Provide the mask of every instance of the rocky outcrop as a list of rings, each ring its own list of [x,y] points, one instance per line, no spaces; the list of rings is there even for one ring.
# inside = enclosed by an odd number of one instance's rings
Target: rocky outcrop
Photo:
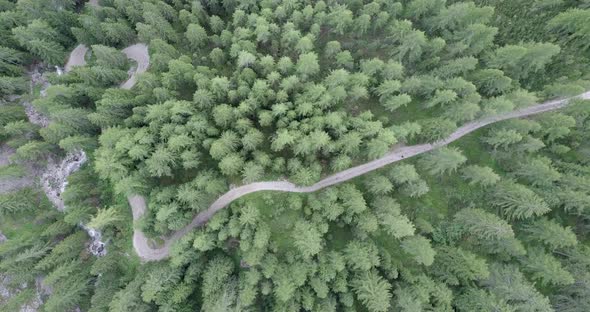
[[[74,172],[78,170],[86,162],[87,158],[86,153],[81,150],[69,153],[58,163],[52,160],[49,161],[47,168],[41,179],[41,185],[47,197],[55,206],[58,210],[63,212],[65,208],[64,200],[63,200],[62,195],[68,183],[67,178]]]
[[[34,288],[35,292],[34,297],[27,303],[21,306],[19,312],[37,312],[40,308],[43,303],[44,298],[45,298],[51,294],[50,290],[43,284],[43,277],[36,277]],[[30,287],[26,283],[14,288],[9,286],[12,280],[9,276],[0,275],[0,303],[11,298],[27,288],[32,288],[32,284]]]
[[[78,225],[85,230],[91,238],[91,240],[89,244],[88,245],[88,251],[94,255],[98,257],[106,255],[107,251],[105,247],[106,243],[102,242],[102,233],[99,231],[95,229],[90,228],[82,224]]]
[[[65,211],[66,208],[63,197],[63,193],[68,185],[68,177],[79,169],[87,160],[87,154],[82,150],[78,150],[67,154],[59,163],[50,160],[46,170],[41,179],[41,183],[43,190],[47,197],[59,211]],[[88,245],[88,251],[96,256],[104,256],[106,252],[105,244],[102,240],[102,232],[88,227],[83,224],[78,225],[87,232],[91,239]]]
[[[47,160],[47,167],[40,176],[41,187],[48,198],[58,210],[63,212],[66,208],[62,196],[68,184],[67,180],[70,175],[79,169],[87,160],[87,155],[83,150],[79,150],[68,153],[62,160],[57,161],[50,156]],[[88,251],[96,256],[101,256],[106,254],[105,244],[101,240],[102,236],[100,231],[89,228],[82,224],[79,225],[87,232],[91,239],[88,246]],[[25,112],[30,122],[41,127],[47,127],[51,121],[49,117],[37,111],[31,103],[27,102],[22,102],[25,108]],[[35,66],[35,68],[29,73],[32,85],[41,85],[41,95],[45,96],[47,88],[51,87],[46,78],[40,71],[40,66]],[[60,67],[56,66],[56,73],[61,76],[64,72]],[[65,68],[66,73],[69,68],[78,64],[71,64]]]
[[[25,101],[26,102],[23,102],[24,109],[25,107],[25,112],[30,123],[37,125],[41,127],[46,127],[49,125],[50,121],[48,117],[38,112],[31,103]]]

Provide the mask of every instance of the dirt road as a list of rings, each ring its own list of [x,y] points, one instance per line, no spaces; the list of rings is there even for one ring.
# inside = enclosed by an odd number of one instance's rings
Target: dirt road
[[[86,65],[86,63],[85,56],[88,51],[88,47],[82,44],[80,44],[71,52],[67,62],[64,68],[65,72],[68,72],[72,70],[74,66],[82,66]]]
[[[130,59],[136,61],[136,66],[132,69],[130,78],[121,84],[120,87],[124,89],[130,89],[136,84],[137,75],[143,73],[148,69],[150,62],[149,57],[148,48],[145,44],[140,43],[129,46],[121,51]],[[65,72],[69,72],[76,66],[82,66],[86,65],[85,56],[89,48],[82,44],[80,44],[72,51],[64,68]]]
[[[134,60],[137,65],[134,71],[132,72],[131,77],[120,86],[123,89],[130,89],[136,84],[137,75],[144,73],[148,69],[150,62],[149,58],[148,47],[144,44],[139,43],[128,47],[121,51],[130,59]]]
[[[350,168],[325,178],[311,186],[301,187],[286,181],[280,181],[258,182],[245,185],[232,189],[220,197],[206,210],[198,214],[189,225],[178,231],[166,239],[164,245],[158,248],[152,248],[148,240],[142,232],[135,230],[133,244],[137,254],[145,261],[156,261],[168,257],[170,245],[191,230],[204,224],[218,211],[226,207],[235,200],[248,194],[261,191],[272,191],[305,193],[314,192],[329,186],[341,183],[388,165],[435,149],[446,145],[478,129],[493,123],[508,119],[524,117],[562,108],[568,104],[570,99],[563,99],[551,101],[506,113],[485,118],[465,124],[459,128],[444,140],[431,144],[422,144],[397,148],[380,158],[355,167]],[[145,200],[140,196],[135,195],[128,198],[133,211],[133,219],[136,220],[145,214],[146,206]],[[573,98],[590,99],[590,91]]]

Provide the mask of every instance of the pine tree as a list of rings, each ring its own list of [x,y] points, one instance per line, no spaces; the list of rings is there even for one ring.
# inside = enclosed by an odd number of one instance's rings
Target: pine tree
[[[463,155],[459,149],[455,148],[443,147],[432,152],[428,154],[422,158],[420,164],[427,170],[429,174],[434,175],[438,175],[451,173],[457,170],[462,164],[466,162],[467,158]]]
[[[499,130],[491,131],[489,135],[482,140],[491,145],[496,149],[499,147],[506,148],[510,145],[520,142],[523,138],[521,134],[511,129],[501,129]]]
[[[485,288],[489,289],[491,293],[504,300],[518,311],[529,311],[546,312],[553,311],[549,299],[538,292],[526,279],[516,266],[512,265],[494,264],[490,266],[490,274],[489,278],[481,283]]]
[[[587,38],[590,38],[590,31],[587,26],[586,22],[590,16],[590,11],[574,8],[564,12],[562,12],[549,21],[546,28],[555,33],[557,38],[562,41],[572,44],[581,49],[586,50],[590,47]]]
[[[388,281],[383,279],[375,270],[368,271],[358,274],[352,282],[352,287],[354,290],[357,297],[370,312],[384,312],[389,310],[390,306],[390,302],[392,295],[390,291],[391,290],[391,286]]]
[[[440,279],[449,285],[467,285],[471,282],[486,279],[489,275],[489,273],[486,261],[469,251],[454,247],[443,247],[439,248],[436,248],[436,255],[434,263],[432,267],[433,273]]]
[[[318,254],[322,249],[322,234],[318,231],[314,225],[308,222],[304,221],[300,221],[295,224],[293,231],[294,245],[299,251],[302,256],[307,259]]]
[[[414,235],[415,231],[414,225],[412,223],[406,216],[402,214],[399,204],[391,197],[378,197],[371,205],[376,209],[375,213],[383,230],[388,234],[397,239]]]
[[[518,166],[514,172],[515,175],[533,186],[541,186],[549,188],[557,181],[561,178],[561,174],[557,170],[552,167],[551,160],[545,157],[537,157],[530,159],[528,159],[518,164]]]
[[[197,24],[189,24],[185,33],[185,36],[189,43],[192,49],[195,50],[206,45],[208,39],[206,31],[203,27]]]
[[[550,285],[555,286],[559,286],[570,285],[574,283],[574,278],[571,273],[564,269],[559,261],[551,255],[546,253],[540,248],[533,248],[528,250],[528,253],[526,258],[522,260],[522,265],[525,272],[529,273],[532,279],[539,282],[541,286],[545,287]]]
[[[467,288],[469,289],[455,298],[454,303],[455,307],[461,312],[481,311],[496,312],[515,312],[515,309],[506,303],[505,300],[490,293],[485,290],[476,288]]]
[[[500,240],[514,237],[514,233],[511,226],[505,221],[499,218],[495,215],[491,214],[480,209],[463,209],[454,215],[454,221],[461,231],[463,233],[467,235],[474,236],[476,240]]]
[[[482,94],[490,96],[494,96],[503,94],[507,92],[511,89],[512,83],[512,79],[506,77],[502,71],[497,69],[482,69],[473,73],[471,81],[476,85],[478,89]]]
[[[428,119],[420,120],[419,123],[421,127],[421,130],[419,134],[419,138],[430,143],[436,142],[446,138],[457,129],[456,123],[447,119],[441,118],[430,118]]]
[[[529,224],[522,226],[526,234],[527,232],[527,239],[539,241],[547,246],[551,250],[576,246],[578,242],[575,234],[570,227],[563,227],[553,220],[550,220],[546,218],[541,218]]]
[[[91,220],[88,224],[86,224],[89,228],[98,229],[98,230],[102,229],[106,226],[110,225],[114,223],[122,220],[122,216],[121,216],[119,211],[115,208],[111,207],[106,209],[99,209],[98,212]]]
[[[545,214],[550,211],[550,209],[546,202],[534,192],[523,185],[509,181],[503,181],[505,182],[498,183],[493,190],[491,202],[492,206],[496,207],[501,210],[501,214],[509,220],[518,220],[527,219]]]
[[[436,254],[435,250],[430,246],[430,240],[422,236],[410,236],[403,239],[401,246],[404,251],[413,257],[413,260],[420,264],[427,266],[433,265],[434,257]]]
[[[380,262],[378,251],[375,245],[366,241],[360,241],[356,240],[348,243],[344,251],[345,258],[348,265],[353,269],[357,271],[368,271],[372,268],[378,266]]]
[[[19,94],[27,90],[27,85],[24,79],[20,77],[0,76],[0,98],[3,98],[7,96],[15,94]]]
[[[472,165],[467,167],[466,167],[461,170],[463,178],[469,181],[469,185],[479,185],[483,187],[487,187],[491,186],[495,184],[500,180],[500,176],[494,172],[490,167],[484,167],[476,165]]]
[[[296,68],[298,73],[303,79],[307,79],[314,75],[318,73],[320,69],[320,66],[318,62],[317,54],[312,52],[300,55],[299,59],[298,59]]]

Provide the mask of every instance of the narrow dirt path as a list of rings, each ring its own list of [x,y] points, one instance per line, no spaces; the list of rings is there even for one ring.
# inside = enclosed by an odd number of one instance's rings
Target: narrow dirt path
[[[163,246],[154,249],[150,245],[149,240],[140,230],[134,230],[133,245],[139,257],[146,261],[156,261],[168,257],[171,244],[186,234],[191,230],[204,224],[217,212],[226,207],[235,200],[248,194],[261,191],[273,191],[303,193],[315,192],[326,187],[341,183],[396,162],[427,152],[446,145],[476,130],[493,123],[509,119],[524,117],[563,108],[568,105],[570,99],[578,98],[583,99],[590,99],[590,91],[572,98],[549,101],[544,103],[520,109],[511,112],[488,117],[468,123],[462,126],[445,139],[436,143],[399,147],[382,157],[364,164],[347,169],[325,178],[313,185],[306,187],[301,187],[286,181],[278,181],[258,182],[245,185],[232,189],[218,198],[208,209],[195,216],[191,223],[164,240]],[[133,212],[133,219],[137,220],[145,213],[146,203],[144,198],[137,195],[127,197]]]

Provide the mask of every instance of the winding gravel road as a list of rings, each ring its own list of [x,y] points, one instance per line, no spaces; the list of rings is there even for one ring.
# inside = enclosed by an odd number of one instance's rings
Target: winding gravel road
[[[140,43],[129,46],[121,51],[130,59],[134,60],[137,66],[132,72],[131,77],[120,86],[123,89],[131,89],[135,85],[136,81],[138,75],[145,72],[148,68],[150,63],[149,57],[148,48],[145,44]]]
[[[129,46],[121,51],[130,59],[136,61],[136,67],[130,70],[130,78],[121,84],[119,88],[126,89],[130,89],[136,84],[137,75],[143,73],[148,69],[150,62],[148,48],[145,44],[140,43]],[[85,57],[88,51],[88,47],[83,44],[80,44],[72,51],[64,68],[66,72],[70,71],[76,66],[82,66],[86,65]]]
[[[156,248],[151,247],[152,243],[142,231],[135,229],[133,237],[133,245],[139,257],[145,261],[156,261],[166,258],[170,252],[170,247],[173,243],[193,229],[203,225],[218,211],[226,207],[235,200],[248,194],[261,191],[272,191],[306,193],[314,192],[329,186],[344,182],[392,163],[424,153],[446,145],[480,128],[499,121],[533,115],[562,108],[568,105],[570,99],[578,98],[583,99],[590,99],[590,91],[572,98],[551,101],[506,113],[480,119],[463,125],[445,139],[435,143],[400,147],[394,149],[381,158],[356,166],[327,177],[313,185],[306,187],[301,187],[286,181],[273,181],[252,183],[231,189],[212,203],[208,209],[195,216],[191,223],[165,239],[163,245]],[[137,75],[146,71],[149,66],[149,56],[147,46],[143,44],[135,44],[123,50],[127,57],[136,61],[137,67],[128,80],[121,84],[120,88],[129,89],[135,85]],[[73,50],[65,67],[66,72],[70,70],[75,66],[84,66],[86,63],[84,58],[88,49],[85,45],[79,45]],[[145,198],[139,195],[128,196],[128,201],[132,209],[133,221],[138,220],[144,215],[147,208]],[[88,4],[98,7],[98,0],[90,0]]]
[[[510,112],[480,119],[463,125],[444,140],[434,143],[400,147],[394,149],[381,158],[347,169],[325,178],[311,186],[302,187],[286,181],[273,181],[252,183],[231,189],[212,203],[208,209],[195,216],[191,223],[164,240],[164,244],[157,248],[152,248],[149,240],[140,230],[134,230],[133,245],[139,257],[146,261],[155,261],[163,259],[169,255],[170,247],[174,242],[191,230],[204,224],[217,212],[226,207],[235,200],[248,194],[261,191],[273,191],[303,193],[315,192],[326,187],[344,182],[392,163],[424,153],[446,145],[480,128],[499,121],[533,115],[562,108],[568,105],[569,100],[576,98],[583,99],[590,99],[590,91],[572,98],[550,101]],[[133,219],[137,220],[145,213],[146,207],[145,199],[138,195],[128,196],[133,213]]]
[[[85,56],[88,50],[87,46],[83,44],[80,44],[71,52],[67,62],[64,68],[65,72],[69,72],[70,71],[76,66],[82,66],[86,65],[86,63]]]
[[[130,46],[122,50],[125,55],[136,62],[136,66],[130,70],[130,78],[121,84],[119,88],[130,89],[136,84],[137,76],[147,70],[150,64],[148,48],[145,44],[139,43]],[[66,72],[70,71],[76,66],[82,66],[86,65],[85,57],[88,51],[88,47],[82,44],[80,44],[72,51],[64,68]],[[138,196],[129,198],[130,205],[134,207],[132,211],[134,220],[139,219],[144,212],[146,207],[144,199]],[[136,231],[134,233],[134,246],[144,246],[149,249],[149,244],[143,233]],[[157,249],[151,249],[150,254],[158,259],[161,259],[167,256],[168,250],[166,249],[166,254],[159,254]],[[90,1],[90,4],[98,6],[98,1]],[[64,179],[68,177],[70,172],[64,176]],[[102,244],[99,236],[97,241]],[[60,205],[56,205],[59,209]],[[165,252],[160,250],[160,253]],[[61,208],[63,209],[63,204]]]

